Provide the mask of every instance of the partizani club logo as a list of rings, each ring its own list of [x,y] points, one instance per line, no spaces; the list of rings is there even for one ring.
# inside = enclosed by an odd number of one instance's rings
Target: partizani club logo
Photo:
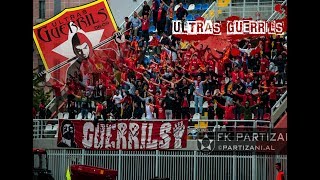
[[[257,152],[270,153],[286,153],[287,133],[286,129],[277,129],[272,132],[261,132],[257,131],[243,132],[234,132],[206,131],[196,135],[198,136],[197,140],[197,146],[199,151],[205,154],[210,154],[214,151],[230,151],[228,152],[237,151]]]
[[[215,146],[215,141],[214,139],[210,139],[207,134],[208,133],[205,133],[203,138],[201,139],[198,138],[197,140],[197,144],[198,148],[201,152],[205,154],[209,154],[214,150]]]

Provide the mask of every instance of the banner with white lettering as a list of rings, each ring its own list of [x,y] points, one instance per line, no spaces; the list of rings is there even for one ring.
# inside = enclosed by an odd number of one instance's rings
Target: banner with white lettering
[[[159,121],[140,121],[120,120],[116,122],[100,123],[95,127],[94,126],[93,121],[83,120],[71,120],[59,119],[59,128],[57,146],[60,147],[83,148],[87,149],[108,150],[141,150],[164,149],[172,149],[185,148],[187,144],[187,138],[188,120],[174,120],[165,122]]]

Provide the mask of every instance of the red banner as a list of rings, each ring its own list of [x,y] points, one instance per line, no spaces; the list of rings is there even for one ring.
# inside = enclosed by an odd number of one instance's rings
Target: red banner
[[[46,71],[40,73],[39,76],[46,76],[46,80],[51,82],[58,81],[65,84],[68,75],[74,76],[74,73],[80,69],[81,74],[84,80],[89,78],[85,78],[90,73],[99,73],[109,71],[110,64],[109,60],[116,60],[121,54],[119,44],[124,42],[124,35],[119,34],[116,23],[106,0],[98,0],[81,6],[65,9],[61,12],[53,17],[33,27],[33,37],[36,45],[45,67]]]
[[[139,121],[121,120],[116,122],[100,123],[95,128],[93,122],[94,121],[78,120],[65,120],[59,119],[59,128],[57,146],[60,147],[67,147],[91,149],[102,150],[143,150],[166,149],[172,149],[185,148],[187,144],[187,138],[188,120],[173,120],[168,122],[156,121]]]

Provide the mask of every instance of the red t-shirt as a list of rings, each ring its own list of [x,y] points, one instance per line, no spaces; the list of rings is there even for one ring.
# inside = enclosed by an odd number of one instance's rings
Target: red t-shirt
[[[36,109],[33,107],[32,111],[33,113],[33,118],[35,118],[37,113]]]
[[[269,62],[266,58],[262,58],[260,61],[260,71],[265,72],[268,66],[269,66]]]
[[[188,100],[185,96],[182,101],[182,107],[189,107],[189,105]]]
[[[160,84],[161,95],[164,96],[166,95],[166,91],[170,85],[168,84],[162,85],[164,84]]]
[[[284,178],[284,172],[283,171],[279,171],[277,175],[276,180],[283,180]]]
[[[277,87],[271,86],[269,88],[270,95],[269,96],[270,101],[271,100],[276,100],[277,98],[276,94],[277,90]]]
[[[237,72],[233,71],[231,74],[233,84],[234,83],[236,83],[236,81],[239,77],[239,74]]]
[[[100,104],[97,105],[97,111],[96,109],[97,113],[96,111],[97,114],[99,112],[100,114],[103,109],[103,106]]]
[[[271,51],[270,46],[270,41],[267,39],[265,42],[264,47],[264,51],[267,53]]]
[[[157,105],[156,108],[158,108],[158,119],[166,119],[165,114],[165,109],[161,106]]]
[[[69,95],[74,93],[75,88],[75,84],[73,83],[69,84],[68,87],[67,94]]]
[[[147,18],[146,20],[144,19],[140,20],[142,21],[142,31],[147,31],[149,28],[149,21]]]
[[[191,50],[187,50],[184,54],[184,58],[186,58],[188,60],[191,58],[192,54]]]
[[[251,82],[254,78],[254,74],[251,72],[246,74],[245,73],[245,78],[249,78]]]
[[[161,19],[162,9],[159,9],[158,12],[157,17],[157,21],[160,21]]]
[[[154,38],[150,41],[149,46],[158,46],[159,43],[159,39],[155,37],[152,37]]]
[[[55,96],[58,97],[62,96],[61,93],[61,89],[62,85],[58,83],[59,84],[54,84],[52,87],[54,91]]]
[[[206,66],[207,64],[210,68],[214,69],[215,65],[215,62],[212,60],[207,60],[206,62]]]
[[[153,94],[157,93],[156,92],[156,86],[152,83],[151,82],[147,85],[149,85],[149,92]]]
[[[244,80],[244,78],[245,76],[243,71],[239,71],[239,78]]]
[[[142,73],[146,70],[142,67],[138,67],[140,68],[136,68],[135,70],[141,73]],[[143,79],[142,75],[137,73],[136,74],[136,79],[139,80]]]
[[[134,62],[135,61],[131,59],[133,58],[126,58],[125,60],[125,64],[129,67],[127,68],[134,69],[135,65]]]
[[[195,67],[195,69],[198,69],[199,68],[199,64],[200,64],[198,60],[199,59],[193,59],[192,61],[191,59],[190,65]]]
[[[197,49],[196,51],[198,52],[198,56],[196,56],[200,59],[205,55],[206,51],[206,49]]]

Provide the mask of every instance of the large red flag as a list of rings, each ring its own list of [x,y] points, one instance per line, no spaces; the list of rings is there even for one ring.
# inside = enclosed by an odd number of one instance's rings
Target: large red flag
[[[80,70],[82,74],[85,74],[104,71],[108,65],[107,61],[108,57],[114,60],[121,54],[118,44],[123,42],[124,36],[119,33],[116,23],[106,0],[98,0],[81,6],[65,9],[55,16],[33,27],[33,37],[45,67],[46,71],[41,73],[40,75],[46,75],[47,81],[55,80],[65,83],[68,75]]]

